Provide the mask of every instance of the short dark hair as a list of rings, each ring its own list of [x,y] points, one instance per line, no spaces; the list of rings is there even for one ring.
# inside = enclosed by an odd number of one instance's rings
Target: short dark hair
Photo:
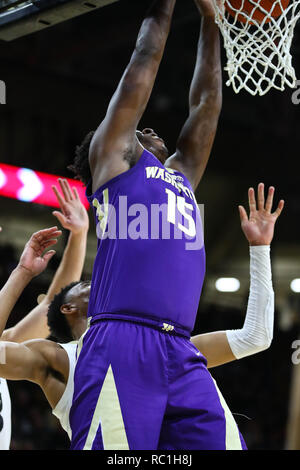
[[[89,150],[91,141],[93,136],[95,132],[91,131],[86,135],[84,139],[80,145],[76,147],[74,160],[72,164],[68,166],[68,169],[72,171],[75,175],[75,179],[77,179],[83,182],[86,187],[92,178],[89,163]]]
[[[74,340],[71,329],[67,320],[64,314],[60,310],[61,306],[66,303],[66,297],[68,293],[73,287],[80,282],[72,282],[61,290],[54,298],[50,304],[48,309],[47,318],[48,324],[50,331],[50,339],[55,340],[61,343],[66,343]]]

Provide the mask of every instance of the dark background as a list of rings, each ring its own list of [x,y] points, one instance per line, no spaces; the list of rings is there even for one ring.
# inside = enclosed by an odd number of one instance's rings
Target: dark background
[[[194,333],[242,327],[249,287],[248,248],[239,226],[238,203],[247,204],[247,188],[262,182],[276,187],[275,200],[285,199],[286,207],[277,224],[272,249],[273,273],[276,303],[274,340],[270,349],[256,356],[214,369],[212,373],[236,418],[250,449],[285,449],[292,366],[292,342],[299,337],[299,295],[292,293],[289,286],[292,279],[300,276],[299,261],[300,250],[299,131],[300,106],[292,103],[292,89],[288,88],[284,92],[272,91],[261,97],[242,92],[237,95],[225,84],[227,77],[224,71],[223,106],[214,146],[205,175],[197,191],[197,201],[205,205],[205,228],[207,259],[207,273]],[[0,107],[0,162],[71,177],[66,166],[72,162],[75,146],[80,143],[88,131],[95,129],[103,117],[110,99],[129,60],[143,16],[150,2],[138,0],[121,0],[116,3],[42,31],[10,42],[0,41],[0,79],[7,83],[7,104]],[[188,93],[192,76],[199,33],[200,18],[192,0],[178,0],[171,32],[164,57],[149,105],[141,123],[141,127],[152,127],[166,140],[170,151],[174,150],[177,138],[188,112]],[[43,395],[35,385],[20,383],[10,383],[13,411],[13,449],[49,449],[68,448],[67,438],[52,417]],[[50,208],[0,198],[2,284],[6,280],[24,244],[32,232],[53,222]],[[15,322],[35,306],[37,294],[45,291],[59,260],[59,255],[51,264],[48,272],[29,287],[15,309],[10,324]],[[214,280],[221,275],[237,276],[241,282],[241,290],[235,294],[219,294],[214,287]],[[296,73],[300,78],[300,41],[298,24],[296,28],[291,52]],[[91,228],[84,277],[90,277],[95,249],[95,235]],[[222,47],[222,65],[226,66],[226,56]]]

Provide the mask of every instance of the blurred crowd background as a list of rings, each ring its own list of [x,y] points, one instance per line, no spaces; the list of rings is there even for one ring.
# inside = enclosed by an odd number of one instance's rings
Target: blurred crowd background
[[[286,207],[277,224],[272,249],[273,278],[276,301],[274,339],[270,349],[255,356],[210,370],[242,430],[249,449],[284,449],[286,444],[293,373],[298,366],[292,365],[293,342],[299,338],[299,294],[290,289],[291,280],[300,277],[300,193],[299,189],[300,105],[293,104],[292,95],[295,90],[273,91],[262,97],[253,97],[244,92],[236,95],[226,85],[226,71],[224,71],[223,106],[216,138],[208,167],[196,194],[198,202],[204,204],[204,221],[207,258],[207,272],[194,333],[242,327],[249,287],[249,268],[248,247],[240,228],[237,207],[240,203],[247,206],[247,188],[262,182],[276,187],[275,202],[282,198],[286,200]],[[70,177],[67,167],[72,161],[75,147],[89,131],[99,124],[131,54],[141,21],[150,1],[122,0],[93,12],[10,42],[0,41],[0,79],[7,83],[7,104],[0,107],[0,162]],[[152,127],[163,137],[172,152],[188,111],[188,91],[193,72],[200,20],[193,0],[178,0],[172,30],[151,100],[140,127]],[[61,430],[38,386],[23,382],[9,382],[13,416],[12,431],[12,449],[68,449],[67,435]],[[4,230],[0,236],[0,280],[2,286],[15,265],[22,248],[32,232],[55,223],[50,208],[0,197],[0,224]],[[58,244],[58,254],[51,262],[48,270],[27,288],[14,310],[8,326],[13,325],[35,306],[38,295],[45,292],[59,262],[66,239],[66,235]],[[83,277],[90,278],[96,247],[96,239],[92,219]],[[232,294],[216,291],[215,280],[221,276],[236,277],[240,282],[240,289]],[[300,28],[296,27],[292,50],[296,73],[300,78]],[[226,56],[222,47],[222,65],[226,66]]]

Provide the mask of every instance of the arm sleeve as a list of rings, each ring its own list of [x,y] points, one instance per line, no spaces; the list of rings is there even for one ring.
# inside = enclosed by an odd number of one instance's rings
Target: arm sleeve
[[[250,246],[250,290],[246,315],[244,324],[242,329],[236,330],[227,330],[226,333],[228,341],[234,356],[238,359],[257,353],[266,349],[270,346],[273,336],[274,312],[274,293],[272,283],[272,278],[270,254],[270,246]]]

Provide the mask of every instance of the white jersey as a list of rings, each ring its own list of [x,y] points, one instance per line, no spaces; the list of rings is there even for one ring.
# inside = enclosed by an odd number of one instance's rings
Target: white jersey
[[[8,388],[6,380],[0,377],[0,399],[1,397],[0,404],[0,450],[9,450],[11,438],[11,402]]]
[[[71,441],[72,434],[69,421],[69,416],[70,410],[72,403],[74,387],[74,373],[76,361],[77,340],[69,343],[63,344],[59,344],[64,348],[68,355],[69,361],[69,372],[68,379],[65,390],[62,396],[56,406],[52,411],[52,412],[59,420],[63,428],[67,433]]]

